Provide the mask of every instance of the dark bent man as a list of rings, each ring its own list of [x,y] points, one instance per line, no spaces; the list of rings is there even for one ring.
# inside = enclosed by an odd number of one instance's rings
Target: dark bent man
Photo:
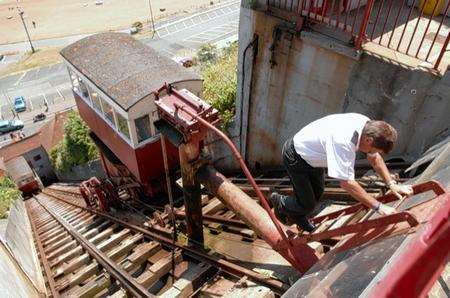
[[[324,171],[326,167],[329,177],[340,180],[340,186],[348,192],[355,199],[382,215],[387,215],[395,213],[395,209],[379,202],[365,191],[355,180],[354,168],[356,152],[360,151],[367,154],[367,159],[374,169],[386,183],[393,193],[398,196],[412,194],[411,186],[398,184],[392,179],[380,153],[388,154],[392,149],[397,138],[397,132],[392,126],[383,121],[374,121],[363,115],[355,113],[330,115],[312,122],[303,128],[284,144],[282,152],[284,165],[287,171],[294,189],[294,197],[281,195],[275,192],[271,194],[270,201],[274,207],[275,214],[282,223],[296,223],[301,229],[311,232],[316,227],[306,218],[314,209],[324,190]]]

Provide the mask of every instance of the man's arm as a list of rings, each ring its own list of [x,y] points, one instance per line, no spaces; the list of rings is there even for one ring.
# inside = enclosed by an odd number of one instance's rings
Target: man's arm
[[[385,182],[387,184],[392,180],[393,180],[390,175],[389,171],[382,157],[379,153],[374,153],[370,154],[371,153],[367,154],[367,159],[370,164],[372,167]]]
[[[383,215],[393,214],[397,211],[393,208],[379,202],[365,191],[358,182],[354,180],[350,180],[344,181],[344,180],[340,182],[340,186],[350,194],[354,198],[366,206],[374,210]]]
[[[340,186],[345,190],[354,198],[366,206],[373,209],[376,208],[379,202],[365,191],[364,188],[362,188],[360,184],[354,180],[348,180],[346,181],[342,181],[340,182]]]
[[[393,193],[400,199],[402,199],[402,195],[405,195],[409,196],[413,194],[412,186],[408,185],[399,185],[395,180],[391,178],[389,171],[382,157],[379,153],[374,153],[372,154],[367,154],[367,159],[373,168],[378,174],[382,178]]]

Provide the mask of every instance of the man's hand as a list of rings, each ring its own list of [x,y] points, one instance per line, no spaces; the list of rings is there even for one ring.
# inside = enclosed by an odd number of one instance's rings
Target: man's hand
[[[378,214],[383,215],[389,215],[397,213],[397,210],[394,208],[381,203],[379,203],[378,207],[374,209]]]
[[[411,186],[409,185],[405,185],[397,184],[395,180],[392,180],[388,182],[387,185],[390,189],[394,195],[396,195],[398,199],[402,199],[402,195],[410,196],[413,194],[413,190]]]

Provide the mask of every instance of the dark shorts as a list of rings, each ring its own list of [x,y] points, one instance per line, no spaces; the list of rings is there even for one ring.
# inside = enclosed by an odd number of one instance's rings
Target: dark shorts
[[[293,142],[293,139],[290,139],[284,143],[282,154],[283,154],[283,163],[292,183],[294,191],[294,196],[288,196],[283,198],[280,203],[280,211],[286,215],[292,217],[303,216],[307,216],[313,211],[324,191],[324,168],[315,168],[308,164],[295,150]]]

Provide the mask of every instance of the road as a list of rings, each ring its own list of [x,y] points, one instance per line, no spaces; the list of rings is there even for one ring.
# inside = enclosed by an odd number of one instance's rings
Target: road
[[[231,1],[208,10],[194,14],[188,17],[162,22],[157,25],[157,35],[152,39],[142,39],[143,42],[171,58],[188,53],[194,53],[202,44],[211,43],[222,46],[228,42],[237,40],[240,1]],[[30,70],[22,73],[5,77],[0,79],[0,119],[11,119],[15,117],[12,108],[12,102],[16,96],[23,95],[27,102],[27,112],[18,116],[30,118],[44,110],[46,101],[50,108],[50,112],[57,112],[59,107],[64,109],[75,104],[68,75],[64,65],[58,64]],[[36,47],[44,46],[64,46],[88,35],[79,35],[64,38],[43,40],[35,42]],[[9,45],[0,45],[0,52],[7,51],[23,51],[28,50],[27,43],[17,43]],[[36,130],[41,124],[26,124],[23,132],[27,135]],[[5,136],[1,136],[0,141],[4,140]]]

